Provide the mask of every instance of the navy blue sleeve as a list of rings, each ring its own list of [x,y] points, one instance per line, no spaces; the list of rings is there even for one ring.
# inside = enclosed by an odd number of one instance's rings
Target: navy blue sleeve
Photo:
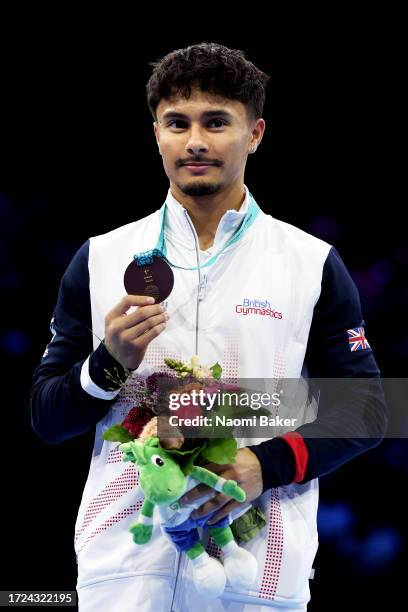
[[[125,381],[130,372],[121,366],[106,349],[103,340],[95,351],[93,350],[88,261],[89,253],[89,239],[81,247],[74,256],[62,278],[50,326],[52,337],[39,364],[34,370],[29,400],[32,426],[41,439],[49,443],[57,443],[89,431],[108,411],[113,400],[107,400],[93,397],[82,388],[80,380],[81,369],[84,362],[89,357],[89,375],[93,382],[104,390],[113,390],[120,387]],[[107,373],[117,374],[118,383],[115,387]]]
[[[363,319],[358,291],[336,249],[332,247],[325,262],[322,275],[321,293],[314,310],[305,358],[305,367],[308,378],[327,379],[355,378],[360,379],[373,379],[364,384],[355,383],[355,391],[346,398],[340,396],[334,402],[332,388],[328,390],[321,386],[318,416],[314,422],[305,424],[294,430],[304,439],[303,458],[308,457],[302,480],[296,481],[303,483],[332,471],[353,458],[375,446],[383,439],[387,426],[386,406],[380,379],[380,373],[371,347],[364,342],[359,350],[351,350],[348,330],[364,329],[365,323]],[[296,459],[290,446],[285,444],[284,436],[250,447],[261,462],[265,490],[272,487],[284,485],[294,481],[296,469]],[[340,437],[336,437],[336,432],[342,432]],[[344,432],[350,432],[349,438]]]

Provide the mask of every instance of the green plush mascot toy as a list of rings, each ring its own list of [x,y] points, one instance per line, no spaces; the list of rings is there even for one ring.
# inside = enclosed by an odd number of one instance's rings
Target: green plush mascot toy
[[[144,441],[135,440],[121,444],[119,448],[124,453],[123,460],[135,462],[139,470],[139,483],[145,497],[137,522],[130,527],[134,542],[139,545],[147,544],[152,536],[154,506],[158,506],[164,530],[178,550],[187,554],[193,565],[193,578],[195,586],[199,593],[208,598],[214,598],[220,596],[224,590],[227,580],[232,588],[239,590],[248,590],[254,581],[257,573],[257,560],[250,552],[239,546],[235,540],[227,516],[212,525],[208,525],[209,532],[222,552],[222,564],[216,559],[209,556],[201,542],[197,527],[204,527],[216,511],[198,519],[193,519],[190,515],[195,506],[182,506],[177,502],[185,493],[200,482],[240,502],[244,502],[246,498],[244,490],[233,480],[227,480],[202,467],[193,465],[187,476],[183,471],[171,452],[161,447],[158,437],[152,437]]]

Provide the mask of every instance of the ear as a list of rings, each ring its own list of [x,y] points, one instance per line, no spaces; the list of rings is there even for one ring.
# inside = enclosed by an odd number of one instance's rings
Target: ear
[[[160,146],[160,138],[159,125],[157,121],[156,120],[153,124],[154,133],[155,135],[156,143],[158,147],[158,151],[161,156],[162,154]]]
[[[251,141],[249,151],[250,153],[254,153],[262,140],[266,125],[264,118],[258,118],[255,123],[251,127]]]
[[[141,442],[132,442],[132,450],[136,460],[136,464],[143,465],[147,463],[144,450],[145,450],[145,444]]]
[[[154,121],[153,123],[153,127],[155,138],[158,145],[159,143],[159,126],[157,121]]]
[[[127,460],[133,460],[137,464],[141,465],[146,464],[146,460],[144,450],[144,443],[132,441],[127,443],[121,444],[119,447],[120,450],[125,453],[125,457],[127,457]]]
[[[123,455],[122,460],[125,461],[130,461],[135,462],[135,460],[130,442],[126,442],[128,443],[123,443],[118,446],[118,449],[123,452]]]

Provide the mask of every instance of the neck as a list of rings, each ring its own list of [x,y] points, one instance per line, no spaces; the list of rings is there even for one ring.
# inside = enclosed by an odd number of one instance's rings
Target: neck
[[[197,233],[201,251],[211,247],[214,241],[217,228],[222,217],[227,210],[239,210],[245,198],[245,190],[242,182],[241,182],[209,196],[189,196],[185,194],[174,184],[171,185],[171,192],[173,196],[188,212]]]

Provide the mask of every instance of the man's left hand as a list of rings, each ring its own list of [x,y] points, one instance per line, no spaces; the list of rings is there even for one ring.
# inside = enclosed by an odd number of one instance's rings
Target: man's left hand
[[[206,464],[204,467],[209,470],[228,480],[229,479],[235,480],[246,493],[246,502],[237,502],[230,497],[216,491],[204,484],[200,484],[195,487],[182,496],[179,501],[182,505],[194,503],[205,495],[212,491],[213,497],[204,503],[191,514],[192,518],[200,518],[215,510],[219,510],[207,524],[212,524],[224,517],[234,509],[239,507],[244,503],[252,501],[261,495],[263,489],[263,485],[261,465],[256,455],[249,448],[245,447],[237,450],[236,460],[234,464],[223,465],[212,463]]]

